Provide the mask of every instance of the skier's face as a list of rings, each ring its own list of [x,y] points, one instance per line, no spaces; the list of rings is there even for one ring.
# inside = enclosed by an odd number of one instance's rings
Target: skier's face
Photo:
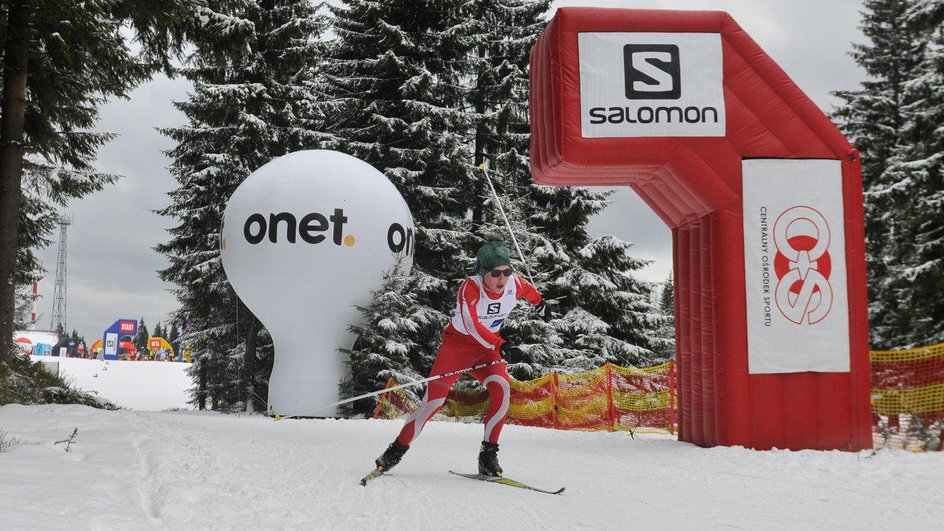
[[[506,285],[510,278],[511,270],[510,266],[499,266],[484,274],[483,281],[487,289],[495,293],[502,293],[504,290]]]

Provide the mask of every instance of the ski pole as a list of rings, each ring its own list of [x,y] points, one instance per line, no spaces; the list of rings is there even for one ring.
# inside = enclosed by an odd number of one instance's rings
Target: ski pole
[[[316,408],[303,411],[290,415],[284,416],[276,415],[275,420],[298,417],[306,414],[355,401],[360,399],[378,395],[399,389],[410,387],[454,375],[484,368],[501,363],[506,363],[504,359],[500,359],[457,370],[402,384],[350,398]]]
[[[483,162],[478,166],[483,170],[490,188],[495,198],[499,210],[508,228],[510,235],[528,275],[528,279],[532,285],[536,285],[534,281],[528,265],[524,258],[523,254],[517,241],[509,221],[505,213],[491,179],[485,163]]]

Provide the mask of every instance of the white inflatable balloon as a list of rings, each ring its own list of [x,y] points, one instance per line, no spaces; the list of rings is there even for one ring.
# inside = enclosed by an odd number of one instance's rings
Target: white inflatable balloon
[[[269,412],[284,415],[333,415],[334,409],[308,412],[314,408],[338,401],[338,384],[346,369],[339,347],[351,347],[354,339],[346,328],[362,319],[354,305],[368,305],[372,292],[381,286],[383,272],[394,267],[398,255],[405,255],[404,268],[410,270],[415,242],[413,220],[405,201],[390,181],[372,166],[354,157],[334,151],[316,150],[291,153],[272,161],[255,171],[238,187],[226,205],[221,238],[221,252],[224,269],[233,288],[250,310],[262,321],[274,339],[275,359],[269,385]]]

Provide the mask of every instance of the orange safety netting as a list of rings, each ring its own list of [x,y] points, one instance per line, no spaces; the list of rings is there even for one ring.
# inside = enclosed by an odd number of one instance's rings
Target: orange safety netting
[[[530,381],[510,380],[512,392],[508,423],[571,430],[621,430],[675,432],[677,405],[674,361],[660,365],[646,368],[630,368],[609,364],[594,370],[577,374],[551,373]],[[917,449],[921,444],[915,440],[915,434],[920,433],[944,424],[944,343],[927,347],[894,351],[871,351],[871,400],[876,444]],[[451,391],[438,418],[460,420],[481,419],[489,409],[488,392],[481,388],[471,391]],[[417,405],[401,388],[381,395],[373,418],[400,418],[412,412]],[[386,387],[396,386],[396,382],[391,378]],[[926,443],[928,436],[920,435]]]
[[[927,347],[905,350],[871,352],[871,400],[873,415],[873,438],[877,446],[899,447],[917,451],[937,450],[942,448],[941,441],[944,436],[944,343]]]
[[[871,379],[871,399],[873,413],[877,415],[917,415],[926,419],[944,420],[944,343],[932,346],[907,350],[870,352],[872,368]]]
[[[594,370],[577,374],[552,373],[530,381],[510,380],[512,393],[509,409],[509,423],[514,424],[572,430],[598,430],[675,431],[675,390],[674,363],[669,362],[657,366],[645,368],[629,368],[608,364]],[[471,391],[450,391],[439,417],[459,419],[480,418],[488,411],[489,397],[485,389]],[[399,389],[381,395],[373,418],[399,418],[413,411],[417,404]],[[388,387],[397,385],[391,378]]]

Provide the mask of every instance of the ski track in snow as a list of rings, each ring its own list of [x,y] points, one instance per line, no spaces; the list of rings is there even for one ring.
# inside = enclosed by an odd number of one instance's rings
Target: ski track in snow
[[[937,529],[944,520],[944,502],[939,489],[944,475],[944,453],[918,454],[888,450],[876,452],[753,451],[741,448],[701,448],[663,436],[576,432],[505,426],[499,456],[507,476],[546,489],[567,488],[563,495],[555,496],[461,478],[446,471],[475,472],[482,425],[441,422],[430,422],[397,468],[362,488],[358,482],[400,428],[400,421],[356,420],[273,420],[268,417],[197,412],[102,411],[80,406],[8,406],[0,407],[0,431],[33,444],[21,444],[0,455],[0,530],[43,529],[141,530],[152,529],[519,529],[572,530],[641,528],[680,529]],[[68,437],[76,426],[80,430],[69,453],[54,442]]]

